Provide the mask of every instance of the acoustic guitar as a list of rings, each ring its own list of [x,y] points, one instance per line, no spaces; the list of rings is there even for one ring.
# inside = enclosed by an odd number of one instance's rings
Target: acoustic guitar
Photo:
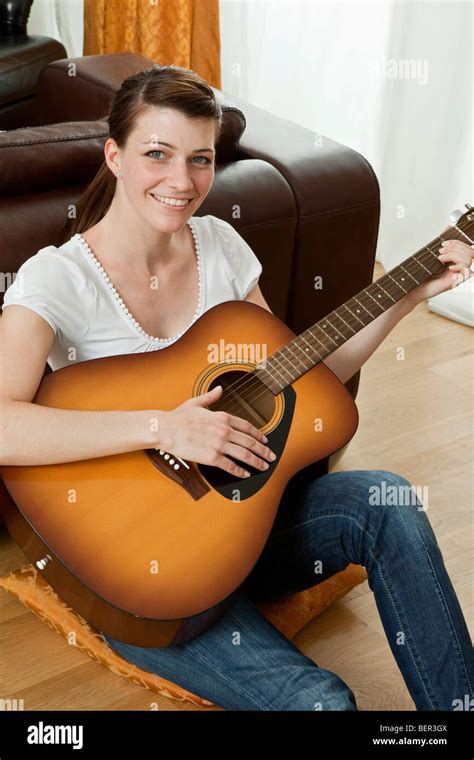
[[[322,360],[416,286],[446,268],[437,258],[441,235],[298,336],[268,310],[246,301],[226,301],[206,311],[175,344],[158,351],[102,357],[66,366],[44,377],[33,400],[43,406],[81,410],[110,410],[171,409],[221,383],[223,395],[209,409],[224,410],[249,421],[268,436],[268,445],[278,456],[265,472],[247,466],[252,476],[239,479],[221,469],[184,460],[171,451],[149,449],[60,464],[33,466],[2,466],[1,474],[13,501],[3,518],[13,539],[60,597],[96,629],[132,645],[162,647],[183,643],[205,631],[230,608],[239,589],[255,565],[270,534],[285,486],[297,471],[340,450],[353,437],[358,425],[358,412],[351,394]],[[473,243],[474,212],[469,205],[466,213],[456,211],[449,237]]]

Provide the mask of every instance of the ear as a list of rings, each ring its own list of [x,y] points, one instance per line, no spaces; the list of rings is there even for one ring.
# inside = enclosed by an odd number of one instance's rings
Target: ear
[[[117,175],[117,172],[120,171],[121,159],[121,151],[114,139],[109,137],[106,141],[104,148],[104,157],[107,165],[114,175]]]

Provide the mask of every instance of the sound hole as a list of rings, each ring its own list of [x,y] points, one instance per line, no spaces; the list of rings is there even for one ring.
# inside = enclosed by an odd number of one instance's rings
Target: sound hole
[[[250,497],[262,487],[271,476],[274,469],[279,463],[289,432],[293,415],[296,395],[294,390],[290,385],[282,393],[284,399],[282,413],[277,425],[267,432],[268,445],[277,457],[267,470],[263,471],[226,454],[235,464],[248,470],[252,477],[243,478],[232,475],[218,467],[200,464],[198,468],[211,486],[227,499],[235,501],[236,493],[239,493],[239,501]],[[210,384],[210,389],[220,384],[224,387],[221,398],[209,407],[213,411],[224,411],[248,421],[260,430],[274,417],[276,399],[264,384],[251,372],[244,372],[240,370],[230,370],[222,373]]]
[[[246,372],[239,370],[230,370],[221,374],[212,381],[208,389],[211,390],[218,385],[222,385],[223,391],[219,400],[207,408],[213,411],[224,411],[243,419],[260,429],[265,426],[274,414],[275,398],[271,391],[251,372]]]
[[[224,371],[210,383],[209,390],[218,385],[222,385],[223,391],[220,399],[208,407],[211,411],[224,411],[250,422],[255,428],[262,429],[274,415],[275,397],[263,383],[253,373],[239,370]],[[251,494],[254,489],[253,478],[242,479],[228,473],[220,468],[199,464],[199,469],[212,487],[219,491],[229,499],[233,498],[233,485],[238,482],[242,498]],[[263,472],[226,454],[235,464],[248,470],[252,475],[256,475],[260,480],[269,476],[270,470]],[[271,438],[270,433],[269,446]]]

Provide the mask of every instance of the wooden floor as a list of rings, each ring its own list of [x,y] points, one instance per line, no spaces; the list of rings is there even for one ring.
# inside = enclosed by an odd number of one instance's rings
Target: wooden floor
[[[429,485],[429,518],[437,536],[450,575],[472,635],[473,631],[473,487],[472,464],[473,434],[473,345],[471,329],[431,313],[425,303],[420,305],[397,326],[363,368],[357,401],[360,415],[359,428],[335,470],[384,469],[402,474],[415,485]],[[24,710],[55,709],[150,710],[155,702],[161,710],[198,710],[193,706],[169,700],[114,674],[70,645],[7,593],[0,589],[0,698],[24,699]],[[372,593],[365,582],[303,629],[294,640],[300,649],[320,666],[335,672],[353,688],[360,710],[413,710],[414,706],[387,643]],[[0,528],[0,575],[24,564],[25,559],[4,530]],[[397,360],[397,351],[402,346],[405,352],[405,360]],[[374,277],[379,277],[382,271],[377,264]]]

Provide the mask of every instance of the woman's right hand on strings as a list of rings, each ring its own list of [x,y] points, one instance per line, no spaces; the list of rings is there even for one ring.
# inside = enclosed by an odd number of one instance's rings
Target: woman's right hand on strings
[[[183,459],[199,463],[218,467],[237,477],[247,477],[250,473],[229,459],[228,455],[257,469],[263,471],[268,468],[268,462],[274,461],[275,456],[265,443],[266,439],[260,430],[247,421],[224,411],[212,411],[205,408],[219,399],[222,393],[222,386],[217,386],[210,391],[186,401],[171,411],[160,411],[157,437],[160,444],[154,448],[163,450]]]

